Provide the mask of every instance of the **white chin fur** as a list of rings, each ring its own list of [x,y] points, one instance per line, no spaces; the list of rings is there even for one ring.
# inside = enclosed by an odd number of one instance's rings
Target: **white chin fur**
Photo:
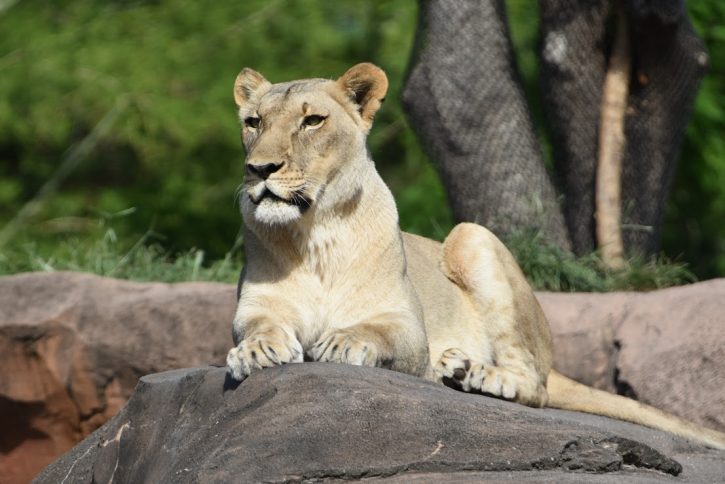
[[[269,225],[284,225],[295,221],[301,218],[301,213],[299,207],[277,200],[265,198],[257,206],[253,208],[253,218],[259,223]]]

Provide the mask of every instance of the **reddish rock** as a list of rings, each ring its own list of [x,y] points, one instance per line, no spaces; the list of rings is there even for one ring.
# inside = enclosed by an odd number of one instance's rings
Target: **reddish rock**
[[[26,482],[45,466],[115,415],[130,396],[140,376],[168,369],[222,362],[231,342],[231,322],[235,305],[234,287],[222,284],[198,283],[169,284],[121,281],[80,273],[33,273],[0,278],[0,434],[0,482]]]
[[[556,353],[555,366],[564,373],[589,384],[635,396],[639,400],[710,428],[725,431],[725,278],[646,293],[570,294],[538,293],[538,297],[550,322],[555,338]]]

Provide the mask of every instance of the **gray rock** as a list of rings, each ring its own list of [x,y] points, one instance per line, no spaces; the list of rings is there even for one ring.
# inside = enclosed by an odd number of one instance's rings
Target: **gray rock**
[[[715,482],[725,476],[725,455],[661,432],[608,419],[562,411],[533,409],[496,399],[461,393],[414,377],[385,370],[332,364],[304,363],[259,371],[237,386],[225,379],[225,369],[209,367],[172,371],[143,377],[128,403],[117,416],[47,468],[37,478],[35,483],[84,482],[311,482],[372,478],[401,482],[472,482],[491,481],[584,482],[663,482]]]

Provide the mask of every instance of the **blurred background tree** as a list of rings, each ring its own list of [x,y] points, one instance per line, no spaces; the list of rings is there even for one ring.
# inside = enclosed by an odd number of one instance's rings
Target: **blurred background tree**
[[[32,243],[39,254],[50,252],[63,240],[76,240],[79,245],[98,239],[112,219],[115,234],[129,245],[141,240],[161,243],[168,251],[184,253],[194,247],[204,250],[209,258],[222,258],[235,246],[241,221],[233,196],[242,174],[242,154],[231,92],[232,81],[242,66],[254,67],[274,82],[309,76],[336,78],[352,64],[368,59],[386,69],[392,84],[369,141],[375,161],[397,197],[404,229],[441,239],[453,224],[440,180],[423,153],[402,112],[400,97],[417,21],[417,5],[409,0],[327,2],[323,0],[246,0],[242,2],[159,0],[154,2],[81,0],[49,3],[36,0],[0,1],[0,239],[5,238],[0,254]],[[719,0],[691,0],[687,5],[696,28],[709,48],[711,67],[696,102],[664,228],[663,251],[674,258],[682,253],[700,278],[725,275],[725,64],[722,48],[725,37],[725,5]],[[538,18],[529,1],[508,0],[507,5],[517,59],[545,158],[552,160],[538,92]]]

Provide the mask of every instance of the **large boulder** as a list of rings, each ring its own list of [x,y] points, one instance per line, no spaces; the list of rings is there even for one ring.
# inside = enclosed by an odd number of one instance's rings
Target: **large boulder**
[[[189,366],[222,362],[231,343],[231,321],[235,303],[235,289],[230,285],[206,283],[163,284],[122,281],[79,273],[33,273],[0,278],[0,436],[0,482],[26,482],[45,466],[115,415],[130,396],[139,378],[148,373]]]
[[[238,386],[226,381],[224,368],[201,368],[173,371],[143,377],[127,405],[115,418],[43,471],[35,483],[148,482],[311,482],[373,478],[397,482],[525,481],[556,482],[715,482],[725,477],[725,452],[711,450],[664,433],[604,418],[568,412],[535,409],[478,395],[464,394],[418,378],[381,369],[334,364],[307,363],[287,365],[257,372]]]

